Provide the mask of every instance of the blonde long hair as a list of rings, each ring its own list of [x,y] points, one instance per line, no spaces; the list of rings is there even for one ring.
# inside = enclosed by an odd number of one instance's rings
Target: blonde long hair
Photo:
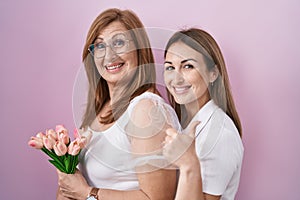
[[[107,83],[100,75],[97,69],[92,56],[88,50],[89,45],[93,44],[103,29],[113,22],[117,21],[123,24],[124,26],[130,33],[135,45],[137,53],[137,61],[138,65],[132,81],[128,83],[127,87],[112,106],[112,109],[107,116],[101,117],[100,122],[106,124],[111,123],[118,119],[125,111],[129,104],[130,100],[148,90],[151,90],[157,93],[155,82],[156,81],[156,77],[153,54],[150,47],[150,43],[146,32],[142,23],[136,15],[132,11],[113,8],[104,11],[94,20],[88,32],[86,42],[84,46],[82,58],[84,63],[89,83],[88,102],[81,127],[85,127],[91,124],[94,119],[96,118],[106,102],[110,100],[109,92]]]
[[[242,128],[240,120],[234,102],[232,94],[230,87],[230,83],[224,59],[220,49],[217,43],[211,35],[205,31],[200,29],[192,28],[191,29],[179,31],[174,34],[169,40],[166,46],[164,56],[165,57],[171,45],[177,42],[182,42],[202,54],[206,63],[207,68],[210,72],[215,66],[218,68],[219,74],[218,78],[213,82],[213,85],[210,85],[208,89],[209,89],[210,96],[214,101],[233,121],[239,132],[240,136],[242,136]],[[174,98],[169,91],[168,93],[167,91],[169,100],[171,104],[174,108],[180,120],[181,114],[181,110],[180,105],[176,103]]]

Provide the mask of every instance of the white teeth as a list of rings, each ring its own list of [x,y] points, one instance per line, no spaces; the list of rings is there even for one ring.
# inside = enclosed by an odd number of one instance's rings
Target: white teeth
[[[113,70],[117,68],[119,68],[124,64],[117,64],[119,65],[107,66],[105,67],[109,70]]]
[[[175,88],[176,91],[180,92],[185,90],[185,88]]]
[[[189,89],[191,87],[187,86],[185,87],[174,87],[175,92],[176,92],[180,93],[185,91]]]

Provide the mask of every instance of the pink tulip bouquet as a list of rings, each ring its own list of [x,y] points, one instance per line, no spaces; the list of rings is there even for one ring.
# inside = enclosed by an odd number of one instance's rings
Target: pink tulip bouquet
[[[71,142],[68,131],[63,125],[57,125],[55,130],[51,129],[45,131],[45,133],[39,132],[35,137],[31,137],[28,143],[28,145],[36,149],[40,149],[45,153],[51,158],[49,162],[62,172],[69,174],[74,174],[78,163],[78,156],[80,152],[89,141],[91,137],[91,132],[86,132],[79,134],[76,128],[74,132],[75,139]]]

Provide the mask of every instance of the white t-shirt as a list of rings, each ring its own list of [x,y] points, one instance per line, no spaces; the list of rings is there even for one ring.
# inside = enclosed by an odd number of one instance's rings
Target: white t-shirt
[[[160,131],[162,127],[166,124],[176,128],[181,129],[175,111],[159,96],[149,92],[145,92],[131,101],[127,109],[123,114],[111,127],[104,131],[100,132],[94,131],[89,128],[92,132],[92,138],[90,142],[81,152],[79,159],[79,168],[90,186],[106,189],[125,190],[134,190],[139,189],[139,184],[135,168],[152,160],[159,159],[164,160],[163,156],[155,153],[151,155],[136,157],[131,151],[132,148],[131,141],[132,134],[143,137],[147,133],[155,134],[155,132]],[[134,127],[134,123],[130,120],[132,115],[136,112],[136,108],[140,108],[139,106],[143,105],[143,100],[150,101],[154,105],[150,113],[146,114],[150,117],[152,123],[147,127],[140,128]],[[157,143],[157,148],[161,149],[162,145]]]
[[[201,164],[201,171],[203,188],[203,192],[212,195],[222,195],[221,200],[233,200],[237,191],[239,182],[244,149],[242,142],[237,129],[232,120],[227,116],[225,112],[216,105],[213,100],[211,100],[203,106],[194,117],[191,121],[198,121],[202,122],[196,127],[196,151]]]

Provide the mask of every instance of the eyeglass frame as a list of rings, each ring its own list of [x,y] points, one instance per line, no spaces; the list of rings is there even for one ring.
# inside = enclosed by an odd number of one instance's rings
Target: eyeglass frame
[[[127,52],[128,52],[128,48],[129,44],[130,41],[134,41],[132,39],[121,39],[123,40],[127,43],[124,46],[126,45],[128,47],[126,47],[127,49],[121,52],[115,52],[116,48],[111,45],[113,45],[112,43],[108,44],[104,42],[99,42],[95,44],[92,44],[88,46],[88,50],[91,54],[94,57],[98,59],[100,59],[104,57],[105,57],[106,53],[106,50],[108,46],[109,46],[112,51],[116,54],[121,54]],[[97,49],[96,45],[102,43],[105,45],[104,54],[104,55],[100,57],[95,57],[94,54],[95,49]],[[119,33],[115,35],[109,40],[111,41],[115,36],[120,35],[124,35],[125,37],[126,38],[126,35],[122,33]]]

